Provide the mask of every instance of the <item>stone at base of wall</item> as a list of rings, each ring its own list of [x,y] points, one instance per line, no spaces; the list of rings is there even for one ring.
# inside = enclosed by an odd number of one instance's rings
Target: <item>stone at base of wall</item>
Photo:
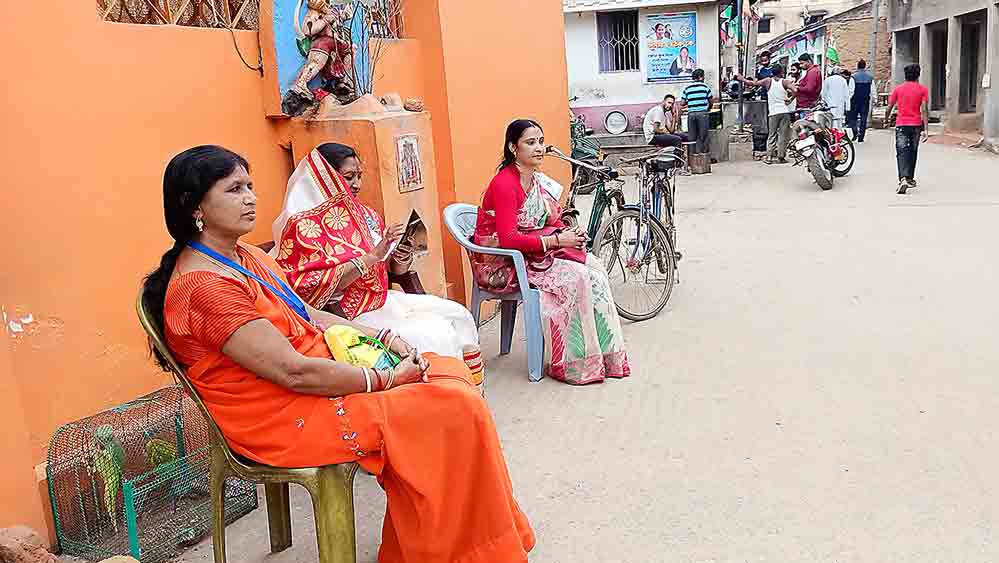
[[[0,530],[0,561],[7,563],[57,563],[54,555],[49,553],[41,536],[30,528],[23,526],[17,526]]]

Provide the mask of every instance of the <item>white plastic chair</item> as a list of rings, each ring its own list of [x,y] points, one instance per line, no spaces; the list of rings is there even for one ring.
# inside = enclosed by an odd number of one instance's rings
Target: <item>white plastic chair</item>
[[[445,225],[453,238],[468,252],[505,256],[511,258],[515,267],[520,291],[509,294],[495,294],[479,288],[473,281],[471,310],[477,325],[479,324],[482,302],[490,300],[501,300],[501,356],[510,353],[515,328],[518,304],[523,302],[526,326],[529,379],[533,382],[540,381],[543,376],[544,354],[544,341],[539,290],[531,287],[527,277],[526,263],[521,252],[507,249],[482,247],[473,243],[472,238],[476,225],[478,210],[476,206],[463,203],[456,203],[448,206],[444,212]]]

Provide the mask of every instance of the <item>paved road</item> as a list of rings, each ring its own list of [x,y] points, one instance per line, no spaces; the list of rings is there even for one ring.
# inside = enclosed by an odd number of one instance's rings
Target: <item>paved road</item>
[[[876,130],[862,146],[856,170],[829,192],[820,192],[802,169],[745,162],[718,165],[711,176],[682,179],[678,194],[683,279],[666,310],[656,320],[625,326],[634,372],[632,379],[578,389],[550,381],[531,386],[525,378],[523,352],[496,359],[495,323],[486,329],[490,397],[520,500],[540,538],[531,561],[562,563],[748,561],[798,562],[999,561],[995,532],[999,527],[999,308],[999,158],[958,148],[924,144],[919,170],[920,188],[903,197],[896,195],[891,134]],[[280,556],[266,558],[266,529],[262,512],[231,527],[231,561],[316,561],[310,521],[297,509],[296,547]],[[360,561],[374,561],[384,500],[371,478],[359,478],[357,500]],[[210,560],[210,546],[202,545],[183,561]],[[309,508],[305,496],[296,495],[298,508]]]

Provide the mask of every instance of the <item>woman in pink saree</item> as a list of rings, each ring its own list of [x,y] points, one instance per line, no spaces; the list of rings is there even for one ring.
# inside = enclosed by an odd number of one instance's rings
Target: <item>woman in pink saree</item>
[[[582,231],[567,228],[561,221],[561,208],[557,199],[562,189],[556,182],[539,171],[545,154],[544,134],[540,124],[530,120],[517,120],[507,128],[503,163],[485,193],[479,212],[474,240],[479,245],[520,250],[528,262],[528,277],[532,286],[540,290],[547,375],[567,383],[582,385],[631,375],[623,335],[606,272],[598,260],[584,251],[586,238]],[[515,282],[511,264],[493,256],[473,255],[472,265],[476,283],[494,293],[512,290]]]

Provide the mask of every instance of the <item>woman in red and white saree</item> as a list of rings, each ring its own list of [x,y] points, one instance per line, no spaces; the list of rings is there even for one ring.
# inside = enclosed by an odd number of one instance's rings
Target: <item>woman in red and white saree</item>
[[[557,200],[562,187],[537,170],[543,161],[545,148],[542,128],[535,121],[517,120],[508,127],[503,165],[486,190],[479,212],[474,241],[481,245],[514,249],[523,252],[528,263],[527,276],[532,286],[540,290],[547,376],[573,384],[587,384],[631,375],[621,327],[606,271],[596,258],[584,251],[586,236],[578,230],[568,229],[561,221],[561,208]],[[493,293],[500,293],[510,284],[512,273],[510,266],[487,255],[472,255],[472,268],[477,284]]]
[[[345,317],[364,325],[393,331],[421,351],[461,358],[467,352],[477,354],[478,331],[470,312],[460,304],[431,295],[412,295],[388,289],[388,269],[394,261],[407,259],[404,251],[391,252],[392,243],[401,235],[400,225],[387,228],[379,214],[359,201],[332,161],[343,161],[344,148],[357,157],[349,147],[329,142],[314,150],[301,162],[290,180],[283,211],[274,224],[275,246],[272,253],[287,274],[292,287],[304,300],[317,309],[327,309],[336,301]]]

